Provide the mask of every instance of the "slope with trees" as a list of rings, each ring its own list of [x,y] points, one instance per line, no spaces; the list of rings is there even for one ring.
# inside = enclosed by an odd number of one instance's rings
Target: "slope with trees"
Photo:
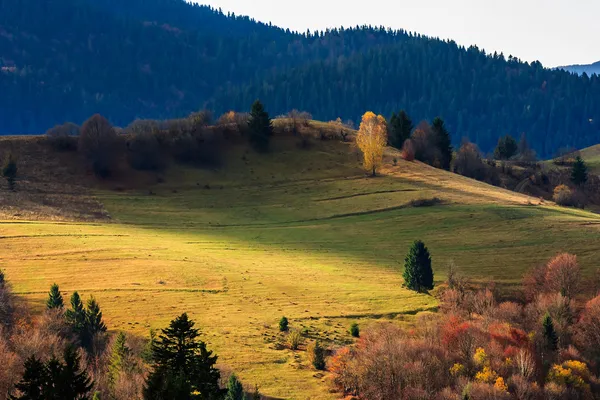
[[[114,0],[14,1],[0,0],[0,122],[0,134],[40,133],[66,121],[80,123],[90,115],[100,113],[116,125],[124,126],[136,118],[178,118],[207,105],[219,114],[232,109],[243,110],[257,98],[262,99],[274,116],[292,109],[305,109],[318,119],[329,120],[337,118],[357,120],[366,108],[387,116],[401,109],[406,109],[415,122],[436,115],[444,116],[454,144],[466,136],[484,151],[491,151],[501,135],[526,133],[540,156],[548,156],[567,144],[582,147],[600,142],[600,77],[571,74],[565,71],[545,69],[538,61],[530,64],[501,54],[489,55],[476,47],[464,48],[451,41],[444,41],[406,32],[370,27],[345,28],[301,34],[178,0],[159,0],[122,2]]]

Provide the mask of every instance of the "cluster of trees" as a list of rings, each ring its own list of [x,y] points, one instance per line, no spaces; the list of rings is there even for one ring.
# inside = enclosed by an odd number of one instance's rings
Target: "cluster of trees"
[[[360,399],[410,399],[469,400],[508,399],[528,400],[547,399],[592,399],[599,392],[600,344],[598,330],[600,326],[600,296],[586,299],[582,296],[582,277],[576,256],[569,254],[559,254],[543,265],[529,272],[523,279],[523,298],[519,301],[501,301],[492,286],[479,289],[457,273],[455,268],[449,271],[447,284],[441,294],[441,316],[423,316],[413,330],[404,330],[391,323],[382,323],[362,334],[356,345],[339,349],[329,361],[328,368],[333,374],[333,382],[339,390]]]
[[[33,400],[138,399],[150,400],[167,399],[243,400],[247,398],[242,384],[234,374],[230,376],[228,383],[223,389],[220,372],[215,366],[217,358],[200,338],[200,333],[185,313],[177,317],[158,336],[152,332],[148,341],[119,332],[111,337],[107,334],[100,307],[92,296],[84,307],[78,292],[71,295],[70,308],[66,309],[63,297],[58,285],[52,285],[46,303],[46,309],[42,315],[33,319],[26,317],[29,313],[13,294],[3,272],[0,271],[0,379],[0,397],[18,400]],[[251,398],[255,400],[262,399],[256,386]]]
[[[180,118],[201,107],[209,107],[218,113],[242,108],[259,97],[269,104],[274,116],[295,108],[309,110],[318,120],[357,119],[367,106],[383,116],[404,107],[419,121],[432,115],[445,115],[455,144],[463,137],[467,137],[485,151],[492,151],[499,137],[506,132],[526,132],[539,155],[548,156],[567,144],[582,147],[597,143],[600,120],[600,78],[544,68],[539,62],[527,63],[503,54],[488,54],[476,47],[465,48],[452,41],[444,41],[403,31],[368,26],[301,33],[292,32],[181,0],[84,1],[74,0],[46,3],[35,0],[1,0],[0,73],[0,134],[39,133],[62,121],[82,122],[89,115],[100,113],[119,127],[136,118],[168,119]]]
[[[103,115],[97,114],[91,117],[80,127],[70,122],[51,128],[46,135],[49,144],[57,151],[78,151],[87,168],[99,177],[106,178],[118,174],[124,163],[137,170],[159,171],[164,169],[170,160],[201,166],[217,166],[221,161],[224,150],[224,142],[230,138],[232,130],[244,138],[257,152],[267,152],[274,130],[271,118],[259,100],[253,103],[251,112],[247,114],[230,111],[221,116],[215,124],[209,111],[194,112],[185,118],[164,121],[146,120],[137,120],[128,125],[125,129],[115,128]],[[10,186],[14,188],[14,178],[16,174],[16,162],[9,157],[4,172]],[[299,121],[306,121],[306,114],[295,111],[288,113],[292,131],[299,132]]]

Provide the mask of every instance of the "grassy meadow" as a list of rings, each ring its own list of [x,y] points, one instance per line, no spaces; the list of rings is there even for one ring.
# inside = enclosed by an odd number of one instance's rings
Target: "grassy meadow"
[[[264,395],[289,399],[336,399],[330,392],[326,375],[312,369],[303,348],[295,352],[282,348],[277,325],[280,316],[288,316],[291,328],[303,330],[308,341],[317,337],[333,348],[352,340],[347,329],[353,321],[363,328],[386,319],[410,325],[418,314],[436,312],[436,297],[402,289],[402,262],[411,242],[421,238],[431,250],[437,283],[443,281],[447,263],[453,261],[462,272],[479,281],[493,279],[508,286],[517,284],[525,271],[563,250],[577,254],[586,274],[592,274],[597,266],[600,217],[584,211],[567,209],[432,168],[418,162],[405,162],[391,149],[386,156],[386,164],[378,178],[366,178],[349,143],[324,142],[306,151],[290,145],[263,157],[239,149],[220,170],[210,171],[175,166],[166,172],[162,182],[137,191],[106,187],[95,192],[95,199],[105,207],[112,219],[106,222],[76,222],[7,220],[0,223],[1,264],[16,293],[22,294],[39,310],[52,283],[57,282],[67,297],[75,289],[86,299],[93,294],[99,301],[109,328],[147,335],[150,328],[161,328],[182,311],[188,312],[202,330],[210,348],[218,354],[222,368],[234,370],[249,387],[257,383]]]

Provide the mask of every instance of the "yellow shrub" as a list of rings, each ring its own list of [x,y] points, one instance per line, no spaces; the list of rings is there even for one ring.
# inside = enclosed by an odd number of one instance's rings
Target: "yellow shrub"
[[[497,389],[506,392],[508,391],[508,387],[505,383],[503,378],[502,377],[498,377],[494,385],[496,388]]]
[[[483,348],[479,347],[480,348],[477,348],[473,357],[473,358],[475,362],[478,366],[483,366],[488,364],[489,362],[488,356]]]
[[[450,369],[450,372],[452,376],[460,376],[464,374],[466,369],[464,365],[459,363],[455,363]]]
[[[485,366],[482,371],[478,372],[475,377],[476,381],[483,383],[485,383],[492,384],[496,382],[498,378],[499,377],[497,373],[490,368],[491,367]]]

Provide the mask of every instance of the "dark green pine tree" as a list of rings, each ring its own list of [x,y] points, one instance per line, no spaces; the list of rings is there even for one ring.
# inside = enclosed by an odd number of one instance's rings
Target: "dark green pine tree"
[[[315,369],[320,370],[324,370],[326,365],[325,358],[325,350],[321,345],[319,341],[317,340],[313,349],[311,350],[313,351],[312,358],[312,363]]]
[[[64,301],[60,291],[59,287],[55,282],[51,287],[49,294],[49,296],[46,303],[47,309],[63,309],[64,307]]]
[[[93,296],[88,301],[87,305],[86,316],[86,328],[91,338],[98,333],[106,332],[107,328],[102,319],[102,313],[99,306]]]
[[[83,346],[86,347],[88,344],[87,329],[87,322],[86,324],[87,314],[78,292],[74,292],[71,297],[70,301],[71,305],[71,309],[68,309],[65,314],[67,323],[70,325],[72,331],[78,338]]]
[[[16,396],[9,396],[13,400],[44,400],[44,388],[46,387],[48,379],[48,374],[45,365],[38,359],[34,356],[30,356],[24,363],[24,373],[20,382],[15,385],[15,388],[20,394]]]
[[[84,369],[82,370],[80,366],[80,358],[74,347],[69,346],[65,349],[64,356],[64,364],[61,364],[60,373],[60,378],[55,382],[54,386],[57,390],[59,398],[67,400],[80,400],[89,399],[89,394],[93,387],[93,382],[89,377]]]
[[[145,400],[154,399],[172,398],[183,399],[211,399],[221,397],[222,393],[219,387],[220,371],[214,367],[218,357],[213,355],[212,351],[208,351],[205,343],[199,340],[200,332],[194,328],[194,322],[184,313],[171,322],[168,328],[162,330],[162,333],[153,345],[154,371],[149,375],[144,393]],[[174,397],[171,393],[178,393],[183,397]]]
[[[389,141],[390,145],[398,149],[402,149],[404,142],[409,139],[411,134],[414,127],[412,121],[404,110],[402,110],[397,114],[393,112],[390,122],[390,130]]]
[[[246,398],[243,387],[241,383],[235,374],[232,374],[229,378],[227,386],[227,393],[224,400],[246,400]]]
[[[433,122],[432,129],[436,137],[437,142],[437,146],[440,152],[440,158],[439,162],[442,169],[449,170],[453,155],[453,148],[450,135],[445,126],[444,121],[440,117],[436,117]]]
[[[582,185],[586,183],[588,179],[588,175],[587,166],[584,160],[579,156],[577,156],[572,168],[571,179],[572,182],[577,185]]]
[[[249,130],[249,137],[250,143],[256,151],[263,152],[267,152],[269,149],[269,145],[273,132],[272,120],[270,119],[269,115],[265,110],[263,105],[258,99],[253,103],[248,124]]]
[[[33,356],[26,360],[24,367],[25,369],[22,380],[14,387],[21,393],[17,396],[11,396],[11,399],[30,400],[85,400],[89,399],[89,394],[93,386],[93,382],[88,376],[86,371],[80,369],[80,358],[73,347],[70,346],[65,349],[64,356],[65,363],[60,362],[56,357],[52,357],[48,362],[44,364]]]
[[[434,286],[433,279],[433,274],[430,253],[422,241],[418,240],[413,243],[405,260],[404,271],[403,275],[404,281],[404,286],[412,290],[420,292],[432,290]]]
[[[508,160],[517,154],[519,150],[519,146],[514,138],[509,135],[500,138],[496,147],[494,151],[494,158],[497,160]]]
[[[558,349],[558,337],[555,329],[553,323],[553,321],[549,313],[546,313],[543,320],[542,325],[542,333],[544,341],[544,346],[546,350],[553,352]]]

